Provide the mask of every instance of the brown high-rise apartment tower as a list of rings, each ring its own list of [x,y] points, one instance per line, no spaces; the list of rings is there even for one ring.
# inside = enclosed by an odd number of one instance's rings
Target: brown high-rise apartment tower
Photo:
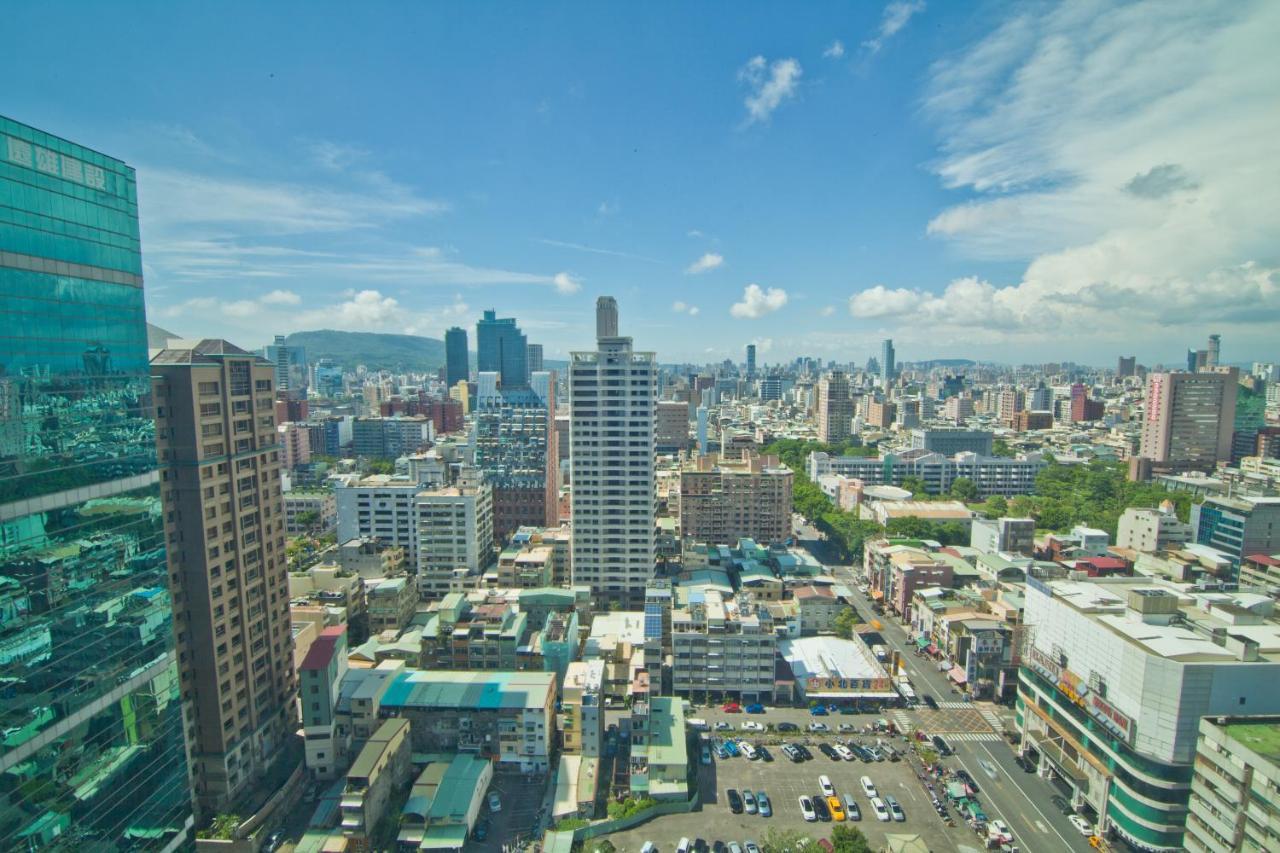
[[[172,342],[151,359],[158,451],[181,692],[197,808],[206,816],[227,810],[283,754],[297,727],[297,689],[288,601],[284,514],[280,480],[281,454],[274,410],[274,365],[221,340]]]

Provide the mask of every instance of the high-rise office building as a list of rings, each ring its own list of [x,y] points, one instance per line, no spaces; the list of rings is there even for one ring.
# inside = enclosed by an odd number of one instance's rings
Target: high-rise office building
[[[882,343],[882,348],[880,368],[881,374],[881,385],[887,389],[896,377],[897,373],[895,351],[892,339],[885,339]]]
[[[479,405],[473,414],[472,437],[476,465],[492,488],[493,520],[493,536],[502,543],[521,526],[553,526],[558,523],[558,452],[554,424],[555,412],[553,399],[545,403],[535,399],[518,399],[499,396],[492,401]]]
[[[570,445],[572,540],[572,565],[574,584],[590,585],[598,606],[612,601],[633,607],[642,604],[646,585],[652,577],[655,565],[655,413],[657,397],[657,367],[655,353],[633,351],[631,338],[614,336],[599,337],[596,351],[572,353],[570,367]],[[617,332],[616,304],[610,296],[600,298],[601,330]]]
[[[746,370],[748,379],[754,379],[756,374],[756,356],[757,350],[755,344],[749,344],[746,349]]]
[[[1221,334],[1211,334],[1208,338],[1208,343],[1206,351],[1205,367],[1212,368],[1219,366],[1221,338]]]
[[[543,345],[539,344],[528,344],[527,349],[528,370],[531,376],[535,372],[540,372],[544,370],[544,354]]]
[[[596,339],[618,337],[618,312],[616,300],[609,296],[602,296],[597,299],[596,318]]]
[[[460,327],[452,327],[446,331],[445,336],[446,363],[445,376],[446,385],[451,388],[461,381],[465,382],[469,377],[469,363],[467,331]]]
[[[1089,422],[1099,420],[1104,416],[1105,408],[1103,401],[1091,399],[1088,395],[1088,389],[1083,383],[1076,383],[1071,386],[1070,409],[1070,422]]]
[[[122,162],[0,116],[0,294],[5,322],[0,389],[0,653],[0,714],[5,729],[0,758],[5,794],[0,800],[0,847],[7,849],[172,850],[192,844],[193,817],[185,749],[154,439],[134,170]]]
[[[273,344],[263,347],[262,354],[274,367],[275,386],[277,391],[286,393],[288,397],[296,399],[306,399],[309,374],[304,347],[287,345],[285,335],[275,335]]]
[[[288,753],[287,745],[299,725],[285,550],[285,517],[280,478],[281,453],[274,414],[274,366],[223,340],[175,341],[152,357],[151,366],[166,537],[170,587],[174,600],[180,688],[186,715],[193,784],[198,809],[205,818],[227,810]]]
[[[494,310],[486,310],[477,325],[477,343],[478,371],[483,372],[496,372],[504,388],[511,389],[527,387],[529,376],[527,338],[519,329],[514,318],[497,318]]]
[[[1168,470],[1212,470],[1218,461],[1230,460],[1236,401],[1237,378],[1235,368],[1219,372],[1175,372],[1150,374],[1148,380],[1140,455],[1156,468]]]
[[[817,400],[818,434],[819,440],[828,443],[835,443],[849,438],[852,432],[852,424],[854,409],[848,378],[842,371],[834,371],[820,378],[817,388]]]
[[[1134,376],[1136,372],[1136,356],[1120,356],[1118,360],[1117,375],[1120,378],[1124,378]]]

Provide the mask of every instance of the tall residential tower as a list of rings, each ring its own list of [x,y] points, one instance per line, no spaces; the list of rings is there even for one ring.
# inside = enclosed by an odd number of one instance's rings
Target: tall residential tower
[[[271,364],[222,340],[173,341],[151,359],[166,538],[170,587],[176,605],[175,626],[182,697],[187,714],[189,750],[197,805],[203,817],[229,810],[244,792],[281,758],[298,725],[296,672],[294,668],[285,547],[285,518],[280,480],[281,452],[274,413],[274,370]]]
[[[445,336],[446,363],[445,374],[446,387],[452,388],[460,381],[467,381],[469,377],[469,363],[467,333],[465,329],[458,327],[452,327],[446,331]]]
[[[600,336],[595,352],[572,352],[569,379],[573,582],[590,586],[599,606],[609,602],[638,607],[643,604],[646,585],[653,576],[655,561],[655,414],[657,395],[657,369],[655,353],[633,351],[631,337]],[[617,332],[616,302],[610,297],[602,297],[598,303],[599,329]]]

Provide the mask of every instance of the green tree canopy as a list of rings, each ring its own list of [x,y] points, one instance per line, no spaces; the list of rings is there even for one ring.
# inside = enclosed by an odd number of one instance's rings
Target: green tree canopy
[[[976,484],[972,479],[965,477],[958,477],[952,482],[950,492],[951,496],[956,499],[967,502],[974,502],[978,500],[979,494],[978,488]]]
[[[773,826],[766,831],[760,844],[762,853],[821,853],[821,847],[811,838],[796,830],[790,829],[783,829]]]
[[[872,848],[865,836],[859,828],[838,822],[834,827],[831,836],[831,842],[836,853],[872,853]]]
[[[854,627],[859,621],[856,611],[851,607],[846,607],[833,619],[833,626],[837,636],[844,639],[850,639],[854,631]]]

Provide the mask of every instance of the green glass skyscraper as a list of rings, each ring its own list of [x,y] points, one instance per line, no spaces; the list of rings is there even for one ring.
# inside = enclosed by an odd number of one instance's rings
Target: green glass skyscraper
[[[192,815],[166,567],[163,513],[154,439],[134,170],[119,161],[0,116],[0,497],[0,850],[168,850],[191,844]]]

